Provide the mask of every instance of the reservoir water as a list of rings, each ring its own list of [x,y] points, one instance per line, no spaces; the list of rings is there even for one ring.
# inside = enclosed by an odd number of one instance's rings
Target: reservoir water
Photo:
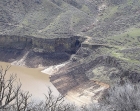
[[[36,100],[44,100],[44,94],[47,94],[48,90],[48,86],[49,87],[53,90],[53,94],[56,96],[60,94],[59,93],[57,90],[49,80],[49,75],[46,74],[41,72],[42,69],[36,68],[30,68],[19,66],[12,65],[8,71],[7,72],[6,79],[8,79],[9,78],[11,74],[16,74],[17,76],[17,82],[20,78],[20,83],[21,81],[22,85],[21,89],[24,91],[29,91],[31,95],[32,93],[32,98]],[[5,66],[9,66],[11,65],[10,63],[0,62],[0,66],[2,66],[4,70],[7,67]]]

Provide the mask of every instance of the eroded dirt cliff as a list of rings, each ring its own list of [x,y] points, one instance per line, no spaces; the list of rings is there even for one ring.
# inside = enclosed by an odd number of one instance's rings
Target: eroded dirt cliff
[[[79,48],[81,46],[81,42],[85,39],[79,36],[73,36],[69,38],[60,38],[50,39],[42,38],[38,38],[31,36],[21,36],[11,35],[13,36],[7,35],[0,35],[0,50],[1,56],[0,60],[2,61],[11,62],[15,64],[16,65],[24,65],[30,67],[48,66],[58,64],[63,62],[67,60],[69,60],[70,56],[76,52]]]

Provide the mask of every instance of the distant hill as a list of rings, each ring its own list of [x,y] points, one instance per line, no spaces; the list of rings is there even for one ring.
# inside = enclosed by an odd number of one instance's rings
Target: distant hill
[[[1,15],[0,22],[1,26],[0,28],[1,34],[25,35],[30,35],[41,36],[45,37],[49,35],[58,36],[66,36],[69,34],[77,33],[81,31],[83,27],[85,27],[93,23],[97,14],[97,8],[96,4],[92,3],[90,2],[92,1],[82,0],[84,1],[79,0],[75,1],[76,0],[1,0],[0,3],[0,17]]]
[[[140,1],[138,0],[132,1],[134,0],[1,0],[0,3],[0,34],[26,35],[40,36],[47,37],[52,37],[65,36],[65,37],[69,34],[81,34],[88,35],[96,37],[102,37],[110,35],[118,34],[118,32],[121,33],[127,29],[131,27],[135,27],[139,25],[140,7]]]

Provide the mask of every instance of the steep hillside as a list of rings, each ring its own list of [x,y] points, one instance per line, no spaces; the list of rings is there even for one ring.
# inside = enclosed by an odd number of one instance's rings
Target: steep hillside
[[[26,35],[30,35],[40,37],[49,37],[47,38],[57,37],[61,36],[66,37],[71,34],[78,33],[76,32],[80,31],[83,26],[83,25],[87,25],[92,23],[96,17],[92,17],[98,12],[92,10],[94,10],[96,5],[92,5],[87,2],[83,1],[84,2],[79,1],[67,0],[40,0],[31,0],[25,1],[27,0],[22,1],[18,0],[12,0],[8,1],[2,0],[0,4],[1,9],[1,34]]]
[[[105,37],[114,35],[122,33],[128,29],[133,27],[137,28],[139,27],[140,15],[139,9],[140,10],[139,4],[140,6],[140,1],[138,0],[133,1],[131,0],[96,0],[41,0],[27,0],[29,1],[23,0],[25,1],[17,0],[1,0],[0,3],[1,16],[0,21],[0,26],[1,34],[5,35],[9,34],[18,35],[30,35],[40,37],[47,37],[49,38],[62,36],[60,37],[67,37],[68,35],[75,34],[82,34],[94,37]]]
[[[140,81],[140,59],[139,55],[140,49],[140,0],[0,0],[0,52],[1,56],[0,60],[5,61],[11,62],[17,65],[24,65],[30,67],[48,66],[60,64],[61,63],[67,61],[68,63],[52,74],[50,80],[57,88],[62,94],[67,94],[70,90],[74,92],[74,88],[78,88],[82,86],[81,83],[90,85],[85,87],[89,90],[89,95],[92,99],[89,88],[90,89],[93,84],[98,87],[102,85],[97,85],[95,81],[107,83],[107,84],[111,85],[116,82],[121,81],[130,80],[134,83]],[[92,92],[92,96],[94,95]]]

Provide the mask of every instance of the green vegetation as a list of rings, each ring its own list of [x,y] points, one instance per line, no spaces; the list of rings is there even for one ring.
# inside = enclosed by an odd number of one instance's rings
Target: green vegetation
[[[101,13],[104,15],[98,18],[102,21],[106,19],[108,19],[114,16],[114,15],[118,10],[118,6],[111,6],[113,7],[109,7],[104,11],[106,12]]]

